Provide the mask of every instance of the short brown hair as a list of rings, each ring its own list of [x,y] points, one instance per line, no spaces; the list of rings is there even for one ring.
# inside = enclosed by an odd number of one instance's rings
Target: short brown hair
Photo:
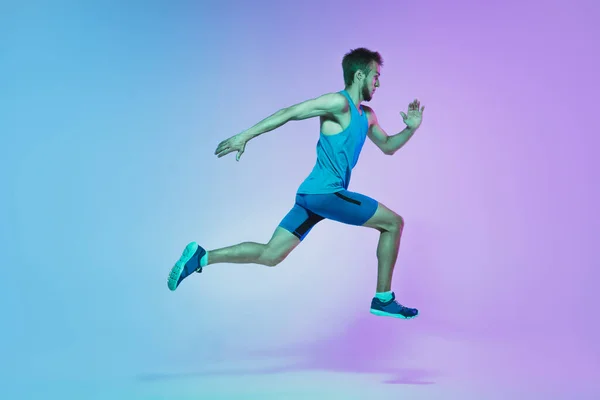
[[[371,62],[375,61],[378,65],[383,66],[383,59],[379,53],[365,48],[359,48],[352,50],[344,55],[342,62],[343,73],[345,85],[348,86],[352,85],[355,73],[360,70],[366,72]]]

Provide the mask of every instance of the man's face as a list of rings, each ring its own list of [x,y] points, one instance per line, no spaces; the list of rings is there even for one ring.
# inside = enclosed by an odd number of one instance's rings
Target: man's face
[[[380,67],[377,63],[373,62],[370,65],[367,75],[363,82],[362,93],[363,99],[367,102],[371,100],[376,89],[376,88],[380,86],[379,81],[380,71]]]

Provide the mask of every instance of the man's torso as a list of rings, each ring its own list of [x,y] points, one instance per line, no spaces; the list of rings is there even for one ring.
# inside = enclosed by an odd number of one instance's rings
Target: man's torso
[[[317,161],[311,173],[301,185],[298,190],[298,194],[318,194],[333,193],[348,188],[352,170],[357,162],[367,135],[369,124],[367,112],[362,106],[357,108],[345,91],[340,91],[340,95],[345,97],[348,105],[341,114],[328,117],[320,117],[320,136],[317,146]]]

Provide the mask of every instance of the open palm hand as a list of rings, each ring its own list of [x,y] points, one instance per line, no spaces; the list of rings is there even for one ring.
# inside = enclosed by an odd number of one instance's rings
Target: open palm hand
[[[410,102],[408,109],[408,113],[406,114],[403,112],[400,113],[404,121],[408,128],[412,129],[416,129],[421,125],[422,119],[423,111],[425,107],[420,108],[420,102],[416,98],[411,104]]]

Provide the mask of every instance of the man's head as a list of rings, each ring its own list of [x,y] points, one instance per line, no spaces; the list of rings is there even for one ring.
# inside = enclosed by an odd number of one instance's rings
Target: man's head
[[[370,101],[376,88],[379,87],[379,81],[380,69],[383,64],[383,60],[381,56],[378,52],[372,51],[365,48],[359,48],[349,51],[343,58],[342,64],[345,84],[347,89],[356,85],[359,89],[365,101]]]

